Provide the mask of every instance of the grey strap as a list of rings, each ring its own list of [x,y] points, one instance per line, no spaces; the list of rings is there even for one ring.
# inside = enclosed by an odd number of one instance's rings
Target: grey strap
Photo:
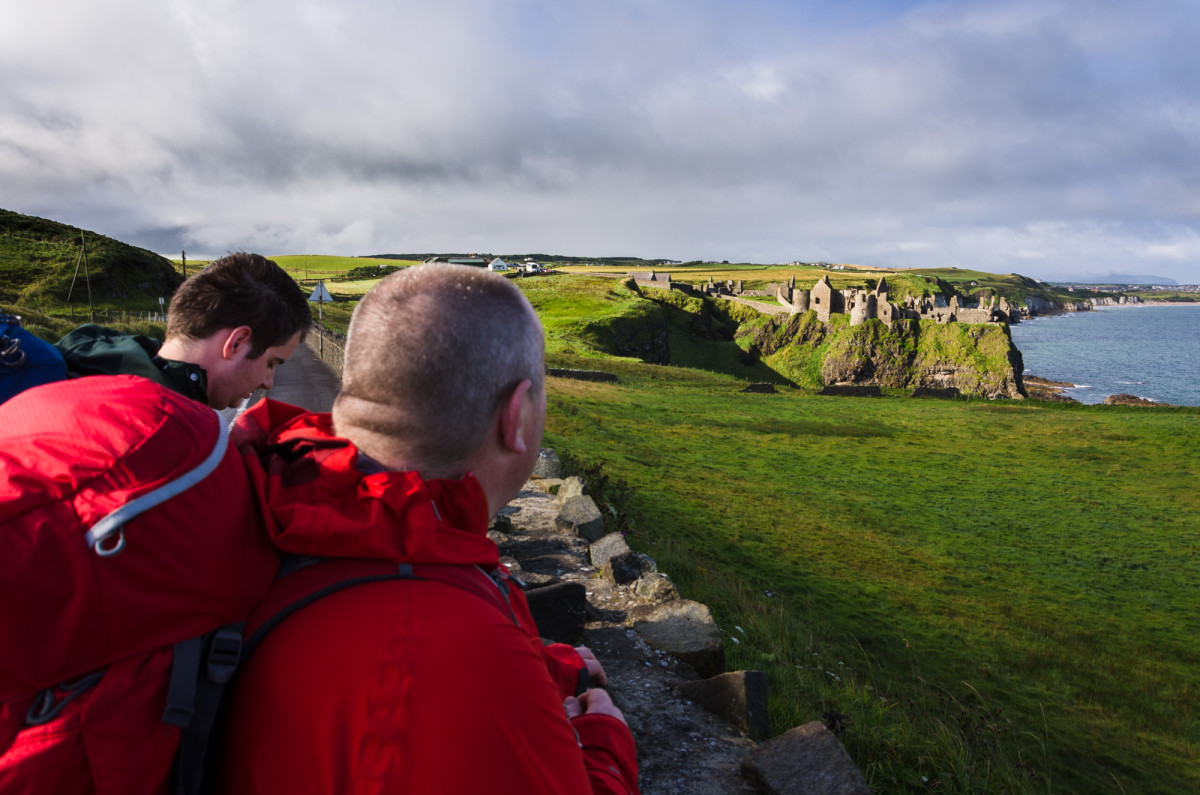
[[[115,546],[106,548],[99,545],[107,538],[118,531],[129,521],[144,512],[174,497],[200,482],[215,470],[223,458],[228,445],[229,431],[215,409],[217,415],[218,435],[214,448],[204,461],[188,472],[156,489],[123,505],[96,522],[85,536],[86,544],[100,556],[108,556],[116,554],[122,550],[125,542],[122,536]]]

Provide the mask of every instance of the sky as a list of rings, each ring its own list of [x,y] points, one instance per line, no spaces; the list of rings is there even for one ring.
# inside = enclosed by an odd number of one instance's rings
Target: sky
[[[751,262],[825,261],[883,267],[960,267],[1053,280],[1094,280],[1113,273],[1158,276],[1200,284],[1200,5],[1192,0],[587,0],[43,0],[0,4],[0,207],[78,226],[168,255],[204,258],[242,249],[266,254],[533,253]]]

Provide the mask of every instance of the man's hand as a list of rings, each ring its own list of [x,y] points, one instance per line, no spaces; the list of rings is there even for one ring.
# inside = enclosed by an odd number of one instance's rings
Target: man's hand
[[[563,701],[568,720],[586,714],[600,714],[612,716],[620,720],[623,724],[627,724],[622,712],[614,705],[609,694],[604,689],[594,688],[582,694],[579,698],[568,697]]]
[[[590,682],[603,686],[607,684],[607,678],[601,664],[591,650],[585,646],[579,646],[574,648],[583,660],[586,665]]]

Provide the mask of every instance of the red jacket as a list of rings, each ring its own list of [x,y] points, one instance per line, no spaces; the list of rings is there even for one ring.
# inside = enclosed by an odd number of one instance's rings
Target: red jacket
[[[270,634],[238,676],[231,703],[219,790],[224,793],[344,793],[509,792],[536,793],[637,792],[635,744],[626,725],[607,715],[565,718],[563,694],[574,692],[558,661],[544,652],[519,590],[512,594],[520,625],[477,595],[436,581],[390,581],[357,586],[323,598],[290,616]],[[268,515],[268,532],[281,551],[332,558],[353,557],[412,563],[447,563],[496,568],[499,551],[486,536],[488,520],[486,499],[475,477],[425,482],[413,472],[361,473],[356,448],[332,434],[329,415],[312,414],[272,401],[264,401],[243,415],[234,436]]]

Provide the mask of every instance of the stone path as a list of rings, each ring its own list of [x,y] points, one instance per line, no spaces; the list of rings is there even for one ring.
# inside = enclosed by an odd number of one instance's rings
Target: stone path
[[[319,359],[314,349],[310,345],[316,340],[307,340],[298,346],[292,357],[277,370],[273,386],[268,395],[273,399],[302,407],[311,411],[324,412],[330,411],[340,386],[340,379],[329,366]],[[263,397],[263,393],[257,391],[245,406],[239,409],[228,409],[221,412],[226,421],[232,423],[239,412],[252,405]]]

